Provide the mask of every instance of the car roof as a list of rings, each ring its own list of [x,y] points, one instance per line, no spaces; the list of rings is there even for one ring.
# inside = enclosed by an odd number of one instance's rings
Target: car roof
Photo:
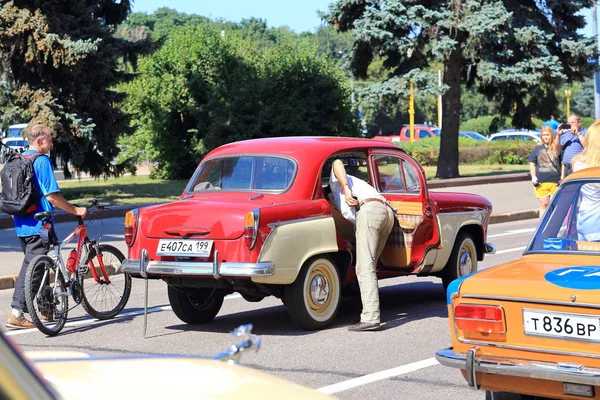
[[[587,168],[577,171],[573,172],[566,177],[564,178],[562,182],[565,182],[578,179],[600,178],[600,167],[590,167],[592,168]]]
[[[375,148],[384,149],[390,149],[404,151],[394,144],[385,141],[362,138],[340,137],[305,137],[297,136],[295,137],[280,137],[256,139],[242,141],[230,143],[213,150],[207,155],[212,157],[239,154],[264,154],[275,153],[299,159],[302,158],[308,158],[313,159],[326,157],[333,153],[340,151],[351,151],[354,149]]]

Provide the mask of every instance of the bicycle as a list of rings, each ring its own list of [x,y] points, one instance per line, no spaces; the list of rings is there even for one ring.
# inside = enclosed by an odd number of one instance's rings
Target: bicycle
[[[55,336],[62,330],[66,322],[68,313],[68,296],[72,297],[77,307],[81,303],[85,311],[94,318],[102,320],[112,319],[123,310],[130,296],[132,281],[130,275],[122,272],[121,265],[125,257],[120,250],[110,245],[98,244],[96,240],[89,239],[86,226],[81,217],[77,216],[78,227],[60,243],[55,234],[49,235],[55,239],[50,241],[52,255],[40,255],[33,258],[28,267],[25,278],[25,293],[27,308],[33,322],[40,331],[50,336]],[[61,250],[77,236],[77,246],[69,254],[67,264],[63,261]],[[43,226],[49,226],[53,214],[49,212],[35,213],[34,219],[42,221]],[[108,204],[93,199],[89,208],[107,209]]]

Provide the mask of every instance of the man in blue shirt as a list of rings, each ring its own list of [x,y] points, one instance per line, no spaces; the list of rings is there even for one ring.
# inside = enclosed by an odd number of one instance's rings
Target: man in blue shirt
[[[25,216],[14,216],[14,226],[25,256],[16,282],[11,305],[12,311],[8,318],[6,326],[10,328],[22,329],[36,326],[24,317],[24,312],[26,308],[24,284],[26,271],[30,261],[36,256],[46,254],[48,250],[48,245],[44,243],[40,236],[42,221],[35,221],[33,212]],[[52,211],[54,205],[70,213],[84,218],[88,210],[83,207],[76,207],[63,198],[55,178],[51,160],[46,155],[36,158],[33,165],[35,178],[35,186],[40,199],[35,212]],[[23,154],[29,155],[37,153],[48,155],[53,146],[52,137],[48,128],[44,125],[38,124],[28,129],[27,135],[29,142],[30,149]]]
[[[560,152],[561,148],[563,152],[562,165],[562,170],[561,179],[569,175],[572,171],[571,163],[574,156],[580,153],[586,145],[585,135],[586,133],[586,129],[581,129],[581,120],[579,116],[575,114],[571,114],[567,120],[567,125],[563,124],[558,127],[554,142],[555,149]]]
[[[560,124],[557,120],[556,120],[554,115],[550,115],[550,119],[543,123],[542,126],[549,126],[556,132],[557,129]]]

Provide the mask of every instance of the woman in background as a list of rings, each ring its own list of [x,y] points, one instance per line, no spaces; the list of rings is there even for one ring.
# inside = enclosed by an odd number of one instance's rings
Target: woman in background
[[[561,163],[560,154],[553,145],[554,139],[554,130],[549,126],[543,126],[540,135],[543,143],[533,149],[529,157],[530,172],[535,194],[540,202],[540,217],[547,207],[551,197],[557,189],[561,176]]]
[[[579,240],[596,241],[600,241],[600,213],[598,209],[600,205],[600,184],[592,183],[583,184],[580,191],[580,201],[577,216],[577,231]],[[586,134],[586,145],[582,152],[573,157],[572,163],[573,171],[577,171],[582,169],[600,166],[600,119],[591,125]]]

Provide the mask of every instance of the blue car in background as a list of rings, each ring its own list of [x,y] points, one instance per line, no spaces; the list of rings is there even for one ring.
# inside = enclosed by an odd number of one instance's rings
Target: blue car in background
[[[487,141],[488,139],[487,137],[477,132],[469,131],[459,131],[459,137],[462,137],[477,140],[483,141]]]

